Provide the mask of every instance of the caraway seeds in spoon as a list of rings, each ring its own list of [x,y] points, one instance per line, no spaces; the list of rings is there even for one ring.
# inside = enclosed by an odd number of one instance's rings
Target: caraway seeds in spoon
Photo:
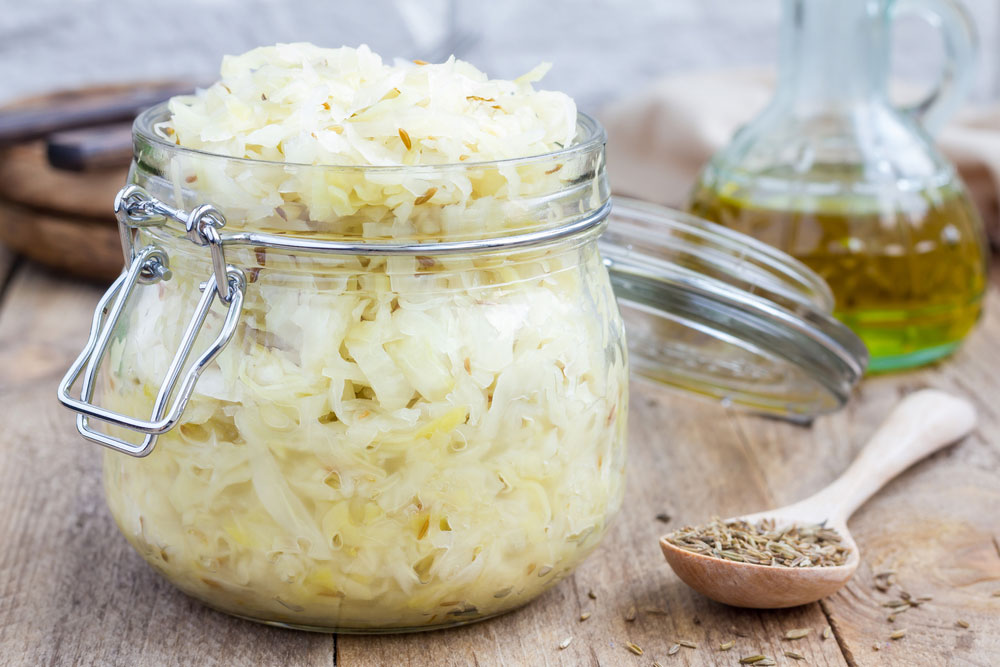
[[[708,524],[696,527],[687,526],[668,534],[665,539],[671,544],[683,550],[720,559],[759,565],[783,567],[826,567],[844,565],[850,553],[837,532],[822,525],[793,525],[777,530],[773,519],[766,519],[756,523],[750,523],[740,520],[728,522],[715,518]]]

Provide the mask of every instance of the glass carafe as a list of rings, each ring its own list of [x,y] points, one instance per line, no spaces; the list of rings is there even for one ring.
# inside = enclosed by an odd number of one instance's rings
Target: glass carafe
[[[704,169],[691,197],[691,212],[762,239],[803,261],[826,279],[836,296],[836,315],[857,332],[870,349],[873,371],[906,368],[929,362],[953,351],[979,318],[985,283],[986,243],[979,218],[954,167],[936,150],[930,137],[956,109],[968,89],[975,52],[975,35],[961,7],[949,0],[784,0],[778,88],[770,105],[735,135]],[[924,101],[910,108],[895,107],[888,98],[891,21],[903,12],[917,13],[941,30],[947,59],[937,86]]]

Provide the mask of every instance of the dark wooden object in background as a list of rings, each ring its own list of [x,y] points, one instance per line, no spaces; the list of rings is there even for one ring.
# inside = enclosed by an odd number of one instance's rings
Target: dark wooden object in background
[[[46,160],[44,142],[37,141],[0,149],[0,243],[25,256],[70,274],[101,282],[109,282],[122,270],[123,258],[113,208],[114,196],[127,178],[127,167],[82,173],[74,173],[53,169]]]
[[[17,101],[0,110],[0,242],[26,256],[70,274],[106,283],[120,272],[123,262],[112,205],[115,193],[124,185],[131,156],[131,120],[139,111],[170,96],[194,90],[191,82],[155,82],[96,87],[56,93]]]
[[[101,282],[108,282],[120,272],[123,263],[116,223],[112,209],[114,195],[126,180],[128,155],[116,165],[83,173],[76,173],[53,168],[47,160],[45,139],[31,141],[0,146],[0,243],[25,256],[70,274]],[[59,94],[20,101],[16,107],[29,110],[65,103],[71,105],[89,97],[86,91],[77,91],[72,94]],[[113,92],[121,93],[121,89],[102,88],[91,92],[95,100],[104,100]]]
[[[192,92],[195,86],[190,82],[167,81],[163,82],[137,82],[128,84],[103,86],[57,92],[52,94],[24,99],[0,109],[0,145],[9,145],[43,138],[55,132],[72,129],[90,127],[131,120],[142,110],[174,95]]]
[[[129,163],[132,155],[132,140],[131,123],[124,123],[61,131],[48,136],[46,142],[47,161],[57,169],[76,171],[89,171],[118,168]]]
[[[72,415],[55,402],[55,385],[84,342],[99,290],[62,280],[28,261],[17,264],[0,301],[0,598],[0,665],[332,665],[615,665],[737,665],[739,657],[763,652],[782,665],[986,665],[1000,655],[1000,536],[1000,372],[1000,272],[994,273],[985,320],[953,359],[922,371],[867,379],[846,410],[805,428],[725,410],[637,381],[632,388],[626,503],[602,546],[569,579],[521,610],[464,628],[430,633],[379,637],[319,635],[265,627],[223,615],[192,601],[157,576],[124,541],[104,507],[100,478],[102,450],[77,436]],[[856,514],[851,527],[863,552],[861,569],[845,590],[823,602],[787,610],[764,612],[727,608],[692,593],[669,571],[656,540],[672,526],[789,503],[826,484],[844,469],[899,397],[922,386],[936,386],[971,398],[980,412],[980,427],[970,438],[907,471]],[[873,587],[873,573],[893,569],[900,584],[911,593],[935,598],[890,622],[881,603],[899,595],[899,588],[884,594]],[[798,642],[781,639],[786,629],[810,627],[813,633]],[[666,654],[676,640],[696,641],[698,648]],[[0,250],[0,276],[7,276],[11,258]],[[806,656],[809,663],[797,663],[782,654],[791,650]],[[641,658],[625,649],[629,640],[644,649]],[[907,628],[905,639],[890,641],[891,631]],[[719,651],[720,642],[735,641],[731,651]],[[575,638],[565,651],[557,647],[566,637]],[[634,621],[625,620],[631,606],[638,610]],[[821,632],[832,625],[833,637],[823,640]]]

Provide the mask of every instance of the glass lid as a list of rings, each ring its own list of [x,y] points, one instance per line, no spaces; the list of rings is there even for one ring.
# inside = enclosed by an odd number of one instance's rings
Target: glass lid
[[[635,373],[653,381],[722,402],[802,422],[843,407],[864,372],[869,354],[860,339],[832,316],[833,296],[821,278],[795,259],[752,238],[682,212],[616,196],[608,227],[599,244],[626,324],[631,366]]]

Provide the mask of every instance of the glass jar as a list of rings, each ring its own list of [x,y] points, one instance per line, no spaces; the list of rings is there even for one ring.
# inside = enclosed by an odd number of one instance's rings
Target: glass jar
[[[81,434],[108,447],[104,469],[107,503],[122,532],[144,559],[180,589],[220,610],[254,620],[304,629],[367,632],[431,629],[489,617],[525,603],[564,577],[597,545],[622,502],[628,382],[623,321],[629,321],[639,370],[657,381],[770,413],[801,419],[840,407],[864,369],[864,347],[829,315],[831,302],[824,283],[791,258],[707,223],[623,202],[610,241],[597,245],[610,211],[601,126],[581,115],[575,144],[550,155],[491,163],[387,168],[321,167],[236,159],[180,148],[153,131],[167,112],[160,106],[145,113],[135,123],[135,163],[116,204],[128,268],[99,303],[89,342],[59,387],[60,401],[76,410]],[[83,375],[81,396],[71,397],[70,387]]]
[[[978,319],[985,287],[987,248],[981,221],[955,168],[937,151],[929,134],[938,130],[961,103],[973,75],[975,33],[959,5],[949,0],[784,0],[778,87],[769,106],[735,134],[729,145],[716,154],[701,174],[690,201],[690,212],[768,242],[804,262],[828,281],[837,299],[836,314],[869,345],[873,370],[892,370],[923,364],[953,352]],[[911,108],[896,108],[888,97],[891,19],[903,13],[919,13],[942,31],[948,58],[940,84],[923,102]]]

